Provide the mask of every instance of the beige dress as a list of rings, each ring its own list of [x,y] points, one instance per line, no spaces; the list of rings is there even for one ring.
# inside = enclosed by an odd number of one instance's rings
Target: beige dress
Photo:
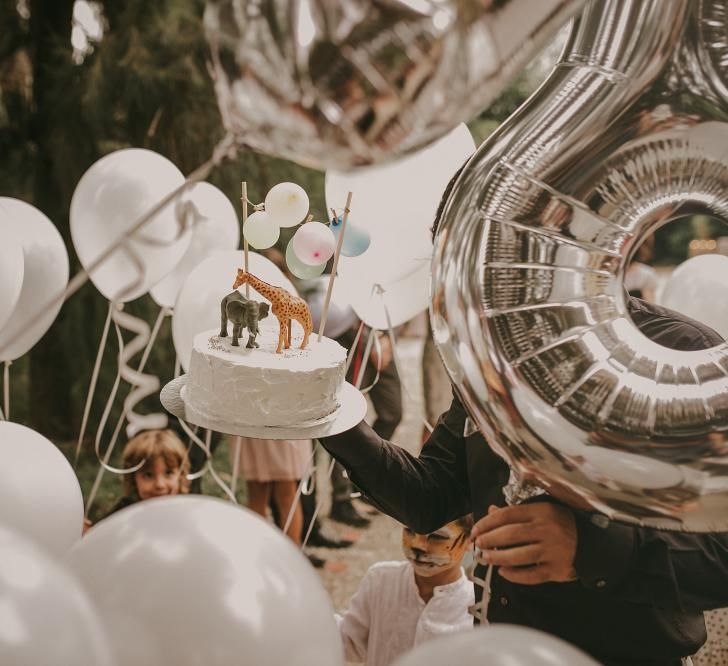
[[[249,481],[272,481],[299,480],[308,474],[313,463],[312,456],[312,440],[270,440],[242,437],[236,437],[231,440],[230,450],[231,462],[234,465],[236,451],[239,447],[239,472],[241,477]],[[236,446],[239,440],[240,446]]]
[[[695,666],[728,666],[728,608],[705,612],[706,627],[708,637],[706,643],[703,647],[693,658],[693,662]]]

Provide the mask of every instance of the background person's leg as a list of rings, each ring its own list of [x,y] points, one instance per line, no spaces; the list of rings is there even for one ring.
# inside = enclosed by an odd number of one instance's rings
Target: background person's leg
[[[274,481],[272,494],[279,518],[278,526],[282,529],[285,527],[285,522],[291,513],[293,514],[288,530],[286,533],[296,544],[300,544],[303,536],[302,532],[303,528],[303,514],[301,505],[296,500],[296,495],[297,485],[295,481],[289,480],[284,481]]]

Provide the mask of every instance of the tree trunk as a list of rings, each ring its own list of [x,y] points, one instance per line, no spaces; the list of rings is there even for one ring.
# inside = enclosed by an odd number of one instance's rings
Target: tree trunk
[[[32,0],[30,24],[33,68],[33,113],[31,123],[31,137],[35,150],[33,204],[50,218],[61,232],[67,248],[71,247],[68,214],[71,195],[79,174],[75,171],[83,159],[76,154],[72,161],[67,158],[77,145],[71,125],[79,123],[80,115],[79,101],[73,89],[58,90],[58,72],[73,69],[71,39],[73,0]],[[33,427],[49,437],[69,438],[75,430],[70,387],[74,376],[74,358],[81,355],[69,334],[71,322],[79,315],[79,303],[66,303],[52,327],[30,352],[30,414]],[[57,289],[57,285],[48,285],[49,292]],[[66,81],[72,77],[63,76]]]

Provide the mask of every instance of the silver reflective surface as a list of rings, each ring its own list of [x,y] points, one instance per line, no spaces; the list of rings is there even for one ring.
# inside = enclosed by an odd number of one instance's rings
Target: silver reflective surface
[[[383,161],[422,148],[481,111],[551,34],[584,4],[584,0],[506,0],[499,2],[469,0],[208,0],[205,16],[206,33],[212,49],[215,88],[225,127],[243,143],[257,150],[316,167],[341,169]]]
[[[725,1],[616,0],[589,4],[577,20],[560,60],[540,90],[470,159],[448,201],[437,238],[433,268],[432,329],[446,365],[478,427],[514,468],[526,488],[533,481],[574,506],[600,510],[611,517],[652,526],[695,531],[728,530],[728,344],[701,352],[676,352],[653,343],[639,331],[628,315],[622,280],[629,258],[641,240],[670,219],[696,211],[728,219],[728,74],[723,64],[728,50],[728,14]]]

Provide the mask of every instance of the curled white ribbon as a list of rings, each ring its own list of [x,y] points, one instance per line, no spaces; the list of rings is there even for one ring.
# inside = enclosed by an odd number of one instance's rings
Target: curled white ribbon
[[[124,411],[129,422],[126,429],[127,436],[132,437],[142,430],[149,429],[161,429],[166,428],[168,421],[166,414],[159,412],[143,415],[136,413],[134,409],[144,398],[156,394],[160,387],[160,381],[157,376],[133,369],[128,362],[140,351],[145,350],[146,355],[138,367],[143,368],[150,348],[151,333],[149,325],[145,321],[122,310],[115,309],[112,316],[114,323],[125,330],[133,332],[137,335],[120,351],[119,362],[121,378],[132,386],[132,390],[124,401]]]

